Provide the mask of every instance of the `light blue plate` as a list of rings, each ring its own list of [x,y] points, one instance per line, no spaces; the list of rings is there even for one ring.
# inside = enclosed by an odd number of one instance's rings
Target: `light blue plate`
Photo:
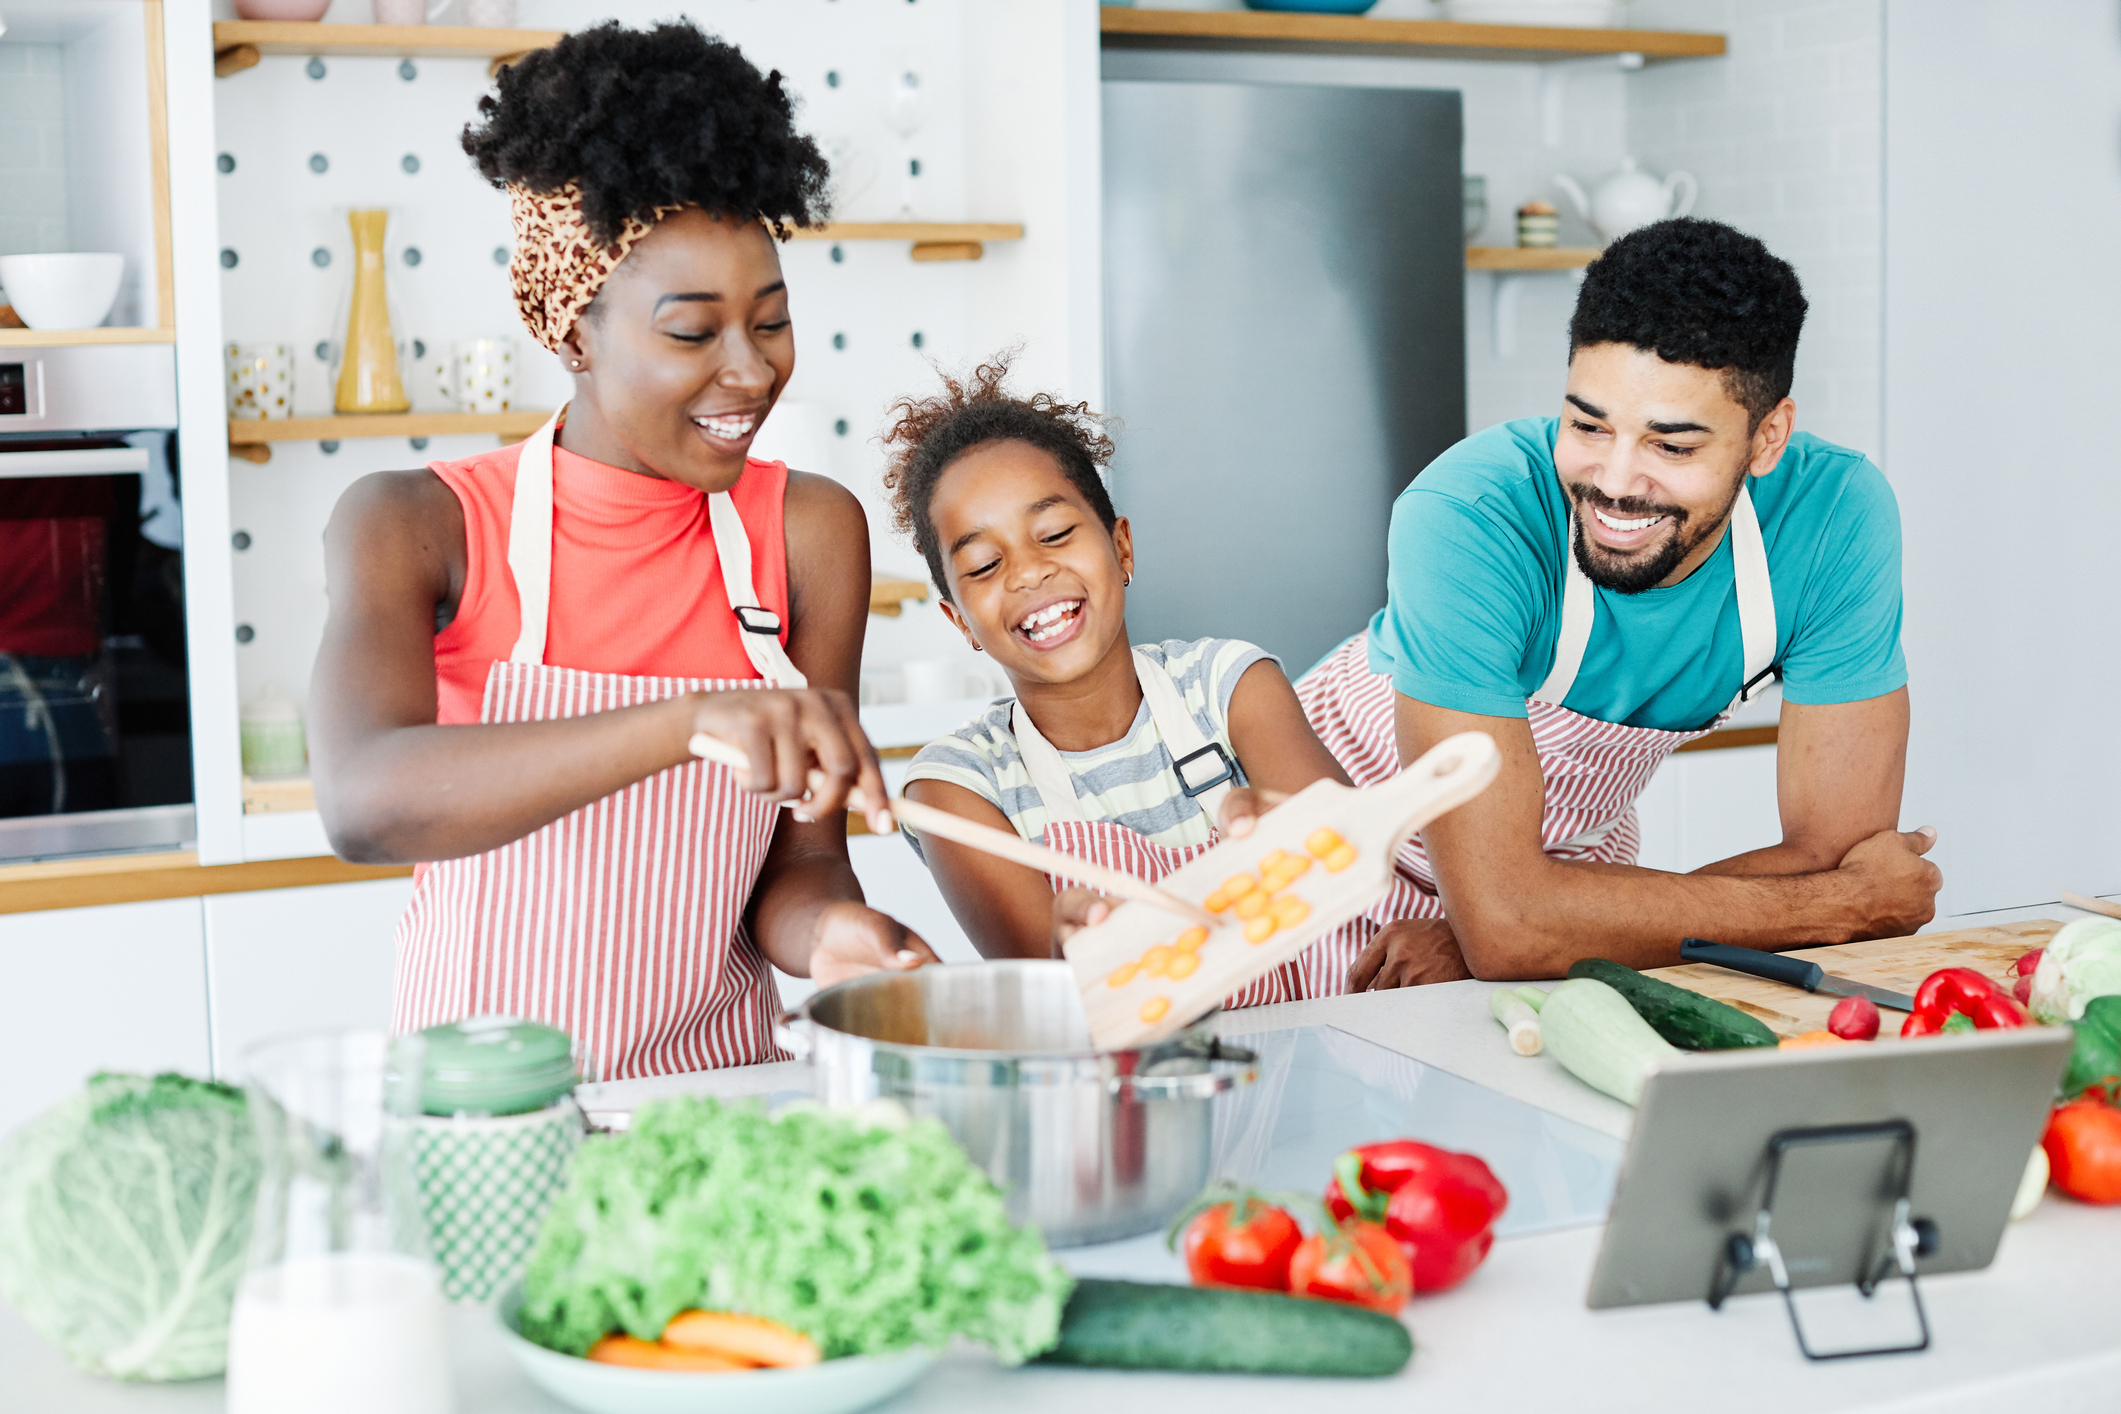
[[[532,1382],[563,1402],[591,1414],[850,1414],[896,1395],[920,1377],[933,1362],[936,1354],[922,1347],[890,1356],[838,1358],[807,1367],[723,1373],[649,1370],[600,1363],[550,1350],[523,1337],[517,1324],[522,1295],[519,1284],[502,1295],[497,1312],[511,1354]]]

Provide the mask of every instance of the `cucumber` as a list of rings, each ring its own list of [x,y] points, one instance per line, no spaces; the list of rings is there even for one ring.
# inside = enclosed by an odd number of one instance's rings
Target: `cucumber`
[[[1414,1353],[1410,1330],[1396,1318],[1350,1305],[1273,1293],[1087,1279],[1078,1282],[1062,1316],[1059,1344],[1037,1358],[1042,1363],[1119,1368],[1378,1378],[1401,1371]]]
[[[1569,978],[1592,978],[1613,987],[1667,1041],[1684,1049],[1713,1050],[1777,1046],[1779,1038],[1764,1023],[1727,1004],[1668,983],[1604,958],[1580,959],[1568,969]]]
[[[1654,1031],[1614,987],[1592,978],[1573,978],[1554,987],[1539,1015],[1545,1050],[1578,1079],[1630,1105],[1637,1103],[1646,1077],[1656,1065],[1682,1054]]]

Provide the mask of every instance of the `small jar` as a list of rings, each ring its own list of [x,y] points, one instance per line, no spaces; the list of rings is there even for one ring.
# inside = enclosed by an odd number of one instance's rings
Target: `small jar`
[[[1551,203],[1532,199],[1517,210],[1517,242],[1520,248],[1554,248],[1558,245],[1559,213]]]
[[[555,1028],[509,1016],[481,1016],[426,1029],[422,1114],[410,1120],[412,1160],[432,1254],[441,1270],[444,1295],[454,1302],[484,1302],[506,1287],[522,1272],[543,1217],[564,1184],[570,1160],[584,1133],[584,1120],[571,1094],[578,1078],[568,1036]]]

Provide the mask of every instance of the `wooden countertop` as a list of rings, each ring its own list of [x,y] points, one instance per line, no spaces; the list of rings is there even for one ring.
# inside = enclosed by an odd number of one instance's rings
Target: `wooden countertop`
[[[0,866],[0,914],[405,877],[414,872],[410,866],[369,866],[350,864],[330,856],[203,866],[193,851],[160,852],[97,856]]]

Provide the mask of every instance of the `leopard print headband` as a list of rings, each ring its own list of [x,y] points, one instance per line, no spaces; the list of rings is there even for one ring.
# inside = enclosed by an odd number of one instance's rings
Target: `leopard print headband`
[[[647,220],[630,216],[612,243],[599,243],[584,220],[580,188],[571,182],[554,192],[539,192],[514,184],[507,186],[516,241],[510,264],[511,287],[524,323],[538,342],[556,353],[616,267],[657,222],[684,208],[674,205],[655,208]]]

